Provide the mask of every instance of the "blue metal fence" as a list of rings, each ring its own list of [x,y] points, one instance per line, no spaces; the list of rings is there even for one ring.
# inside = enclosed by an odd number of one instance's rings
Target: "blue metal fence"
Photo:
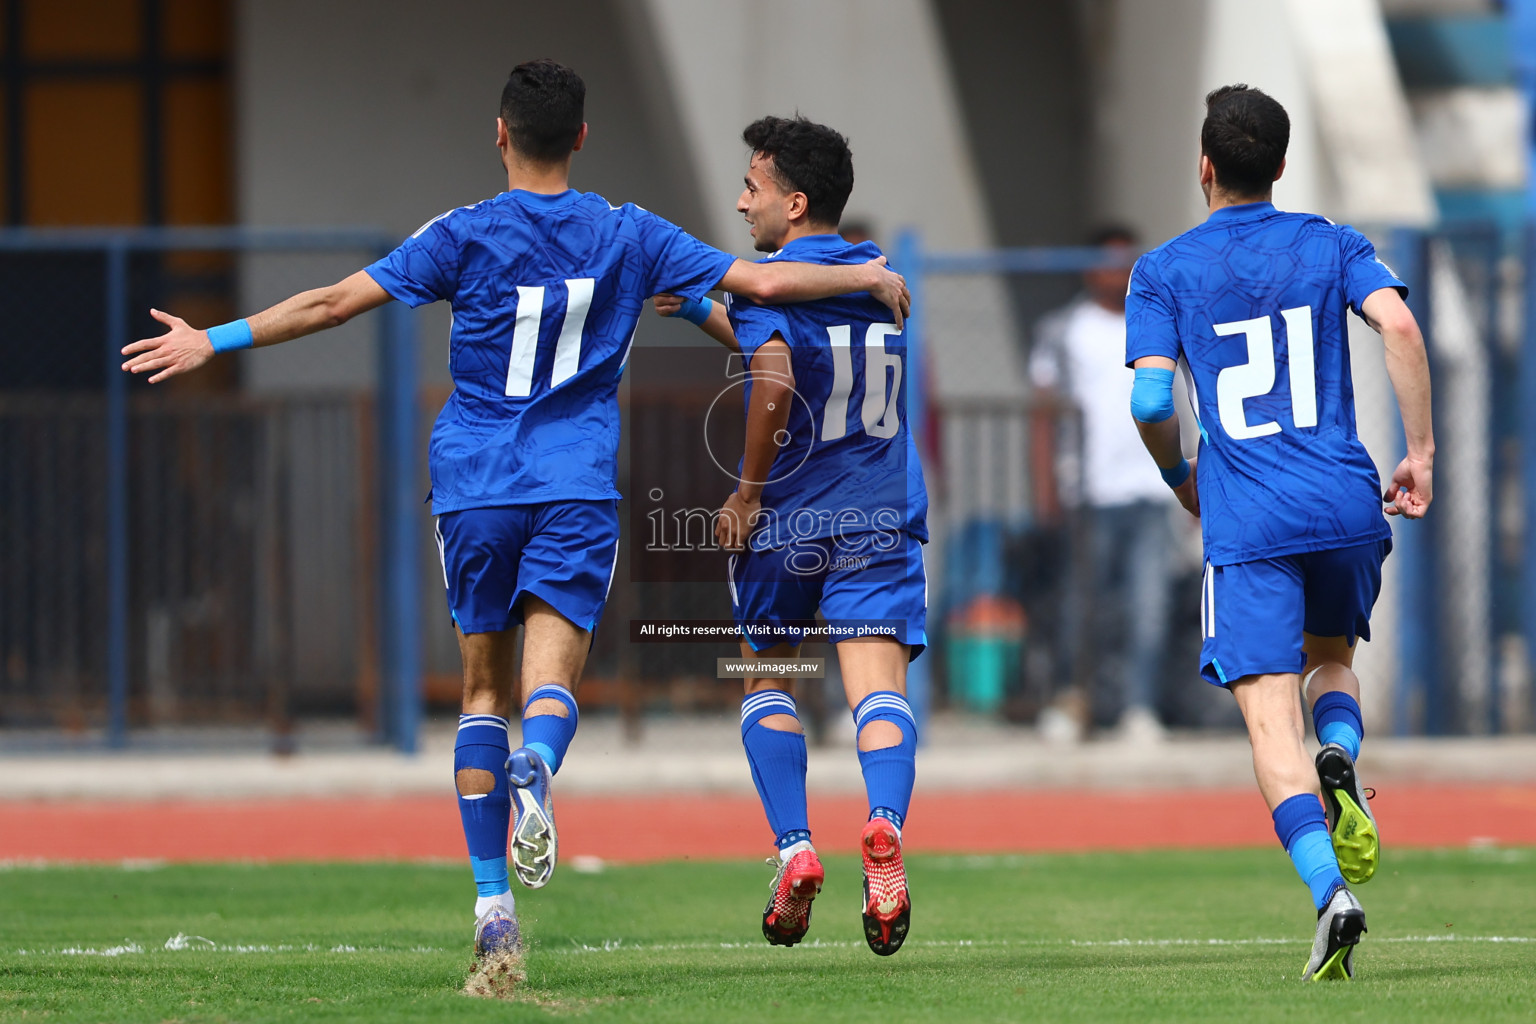
[[[372,231],[233,228],[158,228],[117,230],[0,230],[0,253],[34,256],[63,253],[97,254],[104,259],[103,339],[105,490],[93,499],[101,502],[106,526],[104,539],[106,742],[110,747],[125,747],[131,740],[130,702],[132,609],[130,569],[132,564],[130,442],[130,379],[120,369],[122,348],[130,341],[131,261],[146,254],[223,253],[240,256],[262,253],[356,252],[367,258],[388,251],[394,241]],[[418,560],[420,504],[416,364],[412,322],[407,310],[392,303],[378,318],[378,477],[377,510],[382,521],[376,567],[381,580],[377,635],[383,682],[377,727],[380,737],[405,752],[414,751],[420,714],[421,636]],[[10,347],[53,344],[44,331],[43,337],[23,339],[13,335]],[[21,331],[13,311],[10,330]],[[82,492],[77,500],[94,500]]]
[[[59,492],[90,503],[101,536],[99,569],[70,571],[95,590],[78,604],[88,617],[99,604],[102,629],[80,664],[100,666],[104,692],[103,737],[111,747],[132,742],[146,621],[134,602],[143,571],[133,511],[143,488],[162,485],[135,470],[149,399],[117,368],[144,296],[134,270],[146,256],[180,253],[274,254],[355,253],[366,259],[392,243],[374,232],[238,229],[138,229],[123,231],[0,231],[0,254],[87,254],[101,259],[100,390],[67,399],[56,391],[0,392],[0,405],[33,423],[52,406],[60,423],[71,408],[68,437],[99,431],[99,438],[54,444],[60,458],[101,462]],[[377,443],[338,449],[335,458],[374,458],[362,488],[379,525],[365,540],[375,550],[362,591],[376,595],[377,607],[365,610],[380,678],[376,702],[357,711],[372,716],[377,735],[403,751],[414,750],[421,712],[424,592],[432,583],[422,578],[421,434],[412,314],[392,303],[372,318],[378,366],[365,431]],[[967,404],[932,393],[933,371],[958,353],[936,348],[934,320],[936,282],[1023,282],[1047,288],[1004,290],[992,322],[975,326],[1006,334],[1022,360],[1036,316],[1071,291],[1078,272],[1104,263],[1104,253],[1092,248],[1021,249],[963,253],[930,253],[915,232],[899,240],[893,262],[908,278],[913,294],[907,385],[912,430],[923,447],[971,413],[1000,428],[975,435],[999,439],[1032,416],[1029,396]],[[1391,720],[1398,733],[1509,729],[1496,687],[1482,720],[1467,720],[1449,652],[1466,638],[1447,635],[1445,567],[1456,556],[1456,526],[1440,518],[1399,527],[1395,561],[1402,580],[1396,640],[1400,668]],[[1490,495],[1519,486],[1525,494],[1536,476],[1536,363],[1498,348],[1496,306],[1504,251],[1477,239],[1399,231],[1383,249],[1413,288],[1412,306],[1432,335],[1429,245],[1449,243],[1478,291],[1480,341],[1495,354],[1486,407],[1437,409],[1437,418],[1484,416],[1497,452],[1490,469]],[[1524,534],[1520,505],[1493,498],[1490,518],[1492,610],[1484,643],[1503,653],[1511,636],[1523,634],[1526,652],[1536,651],[1536,601],[1527,596],[1536,574],[1536,544],[1509,544]],[[1033,515],[1027,496],[1006,512],[1004,529],[977,532],[956,521],[935,547],[1017,588],[1021,556],[1008,531]],[[914,709],[926,721],[943,675],[943,565],[929,564],[935,589],[930,628],[937,654],[914,663],[909,682]],[[1000,447],[973,461],[976,489],[994,486],[982,479],[1017,452]],[[1536,237],[1533,232],[1525,256],[1527,306],[1536,299]],[[227,411],[273,416],[268,406],[230,392]],[[620,677],[640,674],[632,659],[597,658]],[[940,509],[955,498],[930,471],[929,486]],[[1493,662],[1496,675],[1519,677],[1527,665]],[[1536,329],[1524,318],[1524,351],[1536,351]],[[4,479],[25,481],[28,468],[13,459]],[[25,612],[29,594],[7,594],[7,607]],[[5,442],[20,452],[31,442],[14,429]],[[0,682],[13,671],[11,654],[0,651]],[[218,451],[244,451],[265,435],[258,431],[245,441]],[[249,603],[223,607],[222,616],[238,615]],[[12,316],[6,331],[23,331],[26,321]],[[599,637],[604,651],[624,638]],[[227,514],[230,498],[206,515]],[[10,345],[38,344],[13,334]],[[206,395],[197,409],[217,409]],[[192,435],[215,428],[191,424]]]
[[[1383,239],[1382,252],[1411,288],[1410,303],[1427,335],[1433,366],[1437,362],[1429,258],[1431,247],[1442,243],[1453,256],[1475,311],[1477,336],[1491,366],[1486,400],[1453,406],[1437,393],[1436,423],[1453,425],[1486,418],[1490,451],[1488,490],[1489,564],[1466,585],[1487,586],[1490,615],[1485,632],[1474,637],[1448,635],[1451,604],[1464,596],[1448,588],[1446,566],[1460,558],[1458,524],[1446,521],[1447,502],[1422,522],[1396,521],[1394,562],[1401,582],[1394,642],[1398,664],[1390,720],[1397,734],[1504,731],[1514,724],[1505,720],[1507,682],[1518,699],[1521,679],[1530,680],[1530,655],[1536,652],[1536,544],[1526,540],[1512,556],[1509,539],[1528,537],[1519,503],[1500,499],[1516,487],[1528,506],[1536,465],[1536,358],[1523,358],[1500,344],[1500,313],[1509,297],[1500,288],[1508,252],[1495,227],[1463,226],[1439,231],[1397,230]],[[1051,276],[1068,281],[1078,272],[1106,264],[1106,253],[1095,248],[1044,248],[945,253],[926,251],[917,233],[903,234],[893,262],[907,277],[915,298],[909,348],[931,363],[965,356],[959,350],[936,351],[928,312],[934,279],[967,277],[1004,281]],[[1468,643],[1487,645],[1490,678],[1485,684],[1459,679],[1456,652]],[[1045,309],[1024,300],[1008,307],[1018,352],[1028,352],[1034,321]],[[1536,233],[1534,229],[1524,243],[1525,309],[1536,309]],[[1536,354],[1536,316],[1522,318],[1523,352]],[[920,409],[924,379],[914,369],[908,407]],[[1524,659],[1512,664],[1505,653],[1512,636],[1524,636]],[[1478,711],[1464,692],[1486,684],[1487,708]],[[929,408],[942,420],[956,411],[930,401]],[[1526,723],[1536,722],[1536,706],[1517,710]],[[1402,437],[1399,422],[1392,466],[1402,455]],[[975,538],[957,532],[958,551]],[[992,558],[1006,558],[1002,542],[997,540]],[[930,618],[930,632],[942,635],[943,625]],[[963,532],[966,524],[951,522],[946,528]],[[939,594],[933,608],[945,606]]]

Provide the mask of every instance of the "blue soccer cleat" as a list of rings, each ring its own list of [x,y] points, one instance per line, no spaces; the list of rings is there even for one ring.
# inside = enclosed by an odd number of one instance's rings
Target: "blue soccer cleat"
[[[515,914],[499,904],[490,907],[476,922],[474,948],[477,957],[484,957],[499,952],[511,952],[516,950],[520,942],[520,928]]]
[[[533,749],[522,747],[512,752],[506,763],[515,816],[508,843],[509,862],[518,880],[530,888],[540,888],[550,881],[557,862],[558,844],[553,811],[551,785],[552,773],[543,758]]]

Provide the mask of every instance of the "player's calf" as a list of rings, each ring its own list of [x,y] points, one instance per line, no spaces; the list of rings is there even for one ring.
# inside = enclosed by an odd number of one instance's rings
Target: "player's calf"
[[[498,716],[485,714],[461,714],[455,750],[455,782],[462,825],[478,896],[475,916],[480,917],[491,903],[510,893],[506,845],[511,814],[511,801],[504,768],[509,751],[507,720]]]
[[[916,723],[904,694],[880,689],[865,696],[853,711],[858,734],[858,751],[870,808],[870,819],[861,836],[864,882],[863,921],[867,944],[879,955],[891,955],[901,947],[909,929],[911,904],[901,852],[900,832],[908,809],[915,780]]]

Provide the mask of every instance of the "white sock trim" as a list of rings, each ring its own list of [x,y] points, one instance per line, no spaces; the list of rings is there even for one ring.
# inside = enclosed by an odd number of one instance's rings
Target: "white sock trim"
[[[515,916],[515,898],[513,892],[509,891],[506,893],[488,897],[477,897],[474,912],[476,920],[494,906],[499,904],[504,907],[507,911]]]
[[[812,844],[809,840],[800,840],[785,847],[779,851],[780,863],[786,862],[802,851],[809,850],[814,852],[814,848]]]

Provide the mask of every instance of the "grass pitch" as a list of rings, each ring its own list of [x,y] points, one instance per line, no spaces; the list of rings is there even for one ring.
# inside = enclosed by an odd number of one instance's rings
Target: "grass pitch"
[[[510,1002],[461,995],[470,964],[472,884],[459,865],[224,865],[123,868],[15,867],[0,871],[0,1020],[73,1022],[520,1021],[575,1016],[592,1021],[1135,1021],[1267,1021],[1272,1020],[1529,1021],[1536,1001],[1536,850],[1388,851],[1381,875],[1360,890],[1371,923],[1352,983],[1303,985],[1298,981],[1313,931],[1310,901],[1280,851],[910,858],[914,927],[905,948],[892,958],[876,958],[863,944],[859,923],[857,861],[832,857],[807,944],[791,949],[767,947],[758,926],[771,872],[758,864],[682,862],[580,873],[567,863],[546,890],[519,893],[520,915],[530,942],[525,979]]]

